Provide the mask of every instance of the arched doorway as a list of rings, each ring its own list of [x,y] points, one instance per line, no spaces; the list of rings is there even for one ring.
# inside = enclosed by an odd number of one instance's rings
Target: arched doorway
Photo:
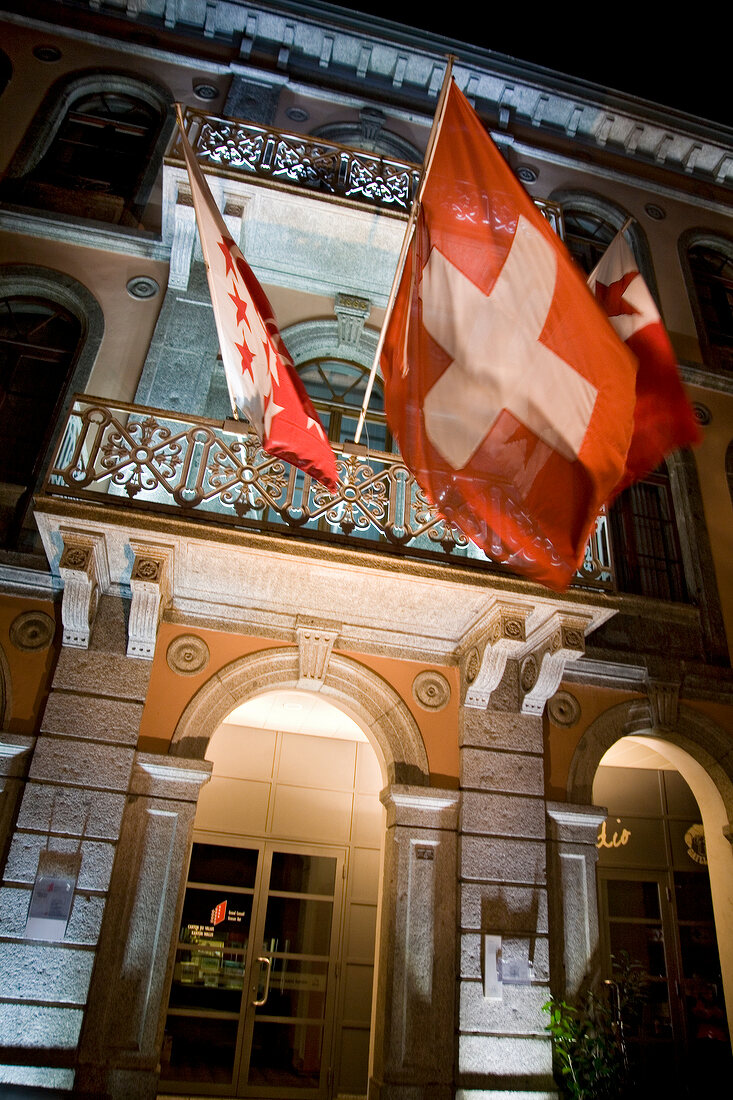
[[[194,841],[173,976],[162,1056],[162,1093],[313,1098],[366,1094],[377,916],[384,818],[378,792],[387,784],[384,766],[359,724],[318,693],[289,688],[259,694],[230,713],[214,731],[205,755],[213,764],[213,778],[201,794],[194,826]]]
[[[630,1026],[629,1045],[636,1054],[636,1072],[645,1087],[672,1096],[699,1095],[731,1072],[731,1054],[702,814],[694,792],[674,762],[682,763],[681,750],[658,737],[630,736],[617,740],[602,758],[593,783],[593,801],[609,809],[598,836],[598,892],[602,975],[610,979],[615,965],[630,961],[639,966],[646,977],[645,997],[639,1018]]]

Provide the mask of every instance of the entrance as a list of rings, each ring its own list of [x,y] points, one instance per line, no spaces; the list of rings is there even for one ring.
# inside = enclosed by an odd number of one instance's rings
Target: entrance
[[[636,1054],[638,1082],[660,1096],[681,1097],[704,1095],[733,1069],[731,1056],[704,836],[699,807],[683,777],[658,754],[621,743],[605,757],[594,782],[594,800],[611,811],[598,836],[599,907],[603,969],[608,978],[624,957],[639,965],[646,977],[645,997],[640,1016],[627,1035]],[[623,766],[613,766],[625,758]]]
[[[384,810],[378,795],[385,783],[376,754],[358,725],[317,694],[289,690],[255,697],[230,714],[212,736],[206,756],[213,762],[213,778],[201,791],[194,826],[194,842],[178,939],[161,1061],[160,1094],[326,1099],[330,1097],[366,1096]]]
[[[331,1033],[345,852],[337,849],[307,849],[264,842],[247,847],[194,842],[171,991],[162,1060],[161,1086],[238,1096],[325,1097],[329,1062],[326,1046]]]

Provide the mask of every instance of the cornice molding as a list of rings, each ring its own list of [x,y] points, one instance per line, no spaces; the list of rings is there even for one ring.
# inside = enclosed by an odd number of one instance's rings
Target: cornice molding
[[[276,9],[238,0],[210,0],[203,6],[167,4],[163,18],[153,0],[141,0],[130,13],[99,11],[94,0],[89,0],[90,30],[75,31],[14,14],[5,17],[17,24],[44,27],[97,44],[110,42],[100,31],[110,17],[139,26],[142,16],[151,30],[176,31],[240,45],[240,56],[225,67],[216,65],[213,71],[234,73],[274,55],[277,59],[268,79],[338,83],[348,93],[359,87],[366,101],[389,98],[432,113],[449,51],[456,54],[455,79],[485,117],[498,119],[499,130],[531,129],[661,169],[725,187],[733,187],[733,131],[727,128],[528,63],[522,62],[448,38],[315,3],[307,6],[285,1]],[[192,63],[177,51],[116,42],[118,48],[162,60]]]

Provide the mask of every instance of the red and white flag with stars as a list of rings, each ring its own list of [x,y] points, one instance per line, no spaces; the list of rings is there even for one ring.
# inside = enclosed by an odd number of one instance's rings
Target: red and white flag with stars
[[[666,455],[678,448],[700,442],[700,430],[680,380],[676,357],[665,328],[650,292],[640,273],[631,249],[619,232],[608,247],[604,255],[589,277],[588,284],[618,335],[633,353],[638,361],[633,433],[623,476],[615,490],[616,494],[657,467]]]
[[[339,488],[335,457],[316,412],[297,373],[277,327],[271,306],[262,288],[230,234],[187,139],[179,116],[179,125],[205,263],[222,358],[232,404],[246,417],[260,438],[264,450],[291,463],[334,491]]]

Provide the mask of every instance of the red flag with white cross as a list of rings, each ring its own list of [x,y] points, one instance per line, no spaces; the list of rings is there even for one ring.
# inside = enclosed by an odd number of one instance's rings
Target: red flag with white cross
[[[597,515],[623,474],[632,429],[636,364],[632,355],[616,336],[561,242],[514,176],[465,97],[452,83],[425,188],[418,224],[387,331],[382,364],[386,385],[387,415],[405,462],[434,506],[496,561],[558,590],[563,590],[580,564]]]
[[[642,276],[630,247],[619,232],[588,279],[588,285],[606,313],[613,328],[633,353],[638,361],[633,435],[623,476],[615,491],[619,492],[657,467],[665,456],[677,448],[699,443],[701,433],[692,408],[685,394],[679,375],[676,356],[652,296]]]
[[[181,137],[205,263],[222,358],[232,404],[250,423],[259,437],[264,450],[293,464],[334,491],[339,488],[335,457],[316,412],[295,369],[278,329],[271,306],[263,290],[229,232],[189,144],[179,118]]]

